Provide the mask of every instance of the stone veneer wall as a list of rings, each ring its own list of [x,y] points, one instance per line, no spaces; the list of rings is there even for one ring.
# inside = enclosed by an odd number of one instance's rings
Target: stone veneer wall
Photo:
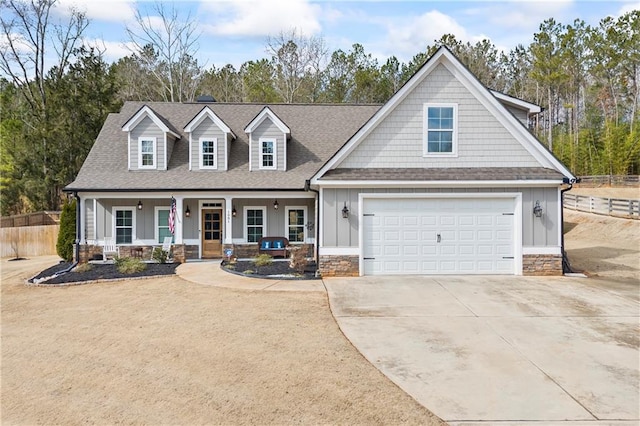
[[[198,245],[176,245],[175,243],[172,247],[172,253],[174,262],[184,263],[188,259],[198,259]],[[120,257],[140,257],[144,260],[150,260],[152,256],[152,250],[154,246],[119,246],[119,253]],[[102,260],[103,247],[99,245],[81,244],[79,248],[79,255],[77,261],[80,263],[85,263],[92,259],[98,254]],[[136,250],[141,248],[142,250],[141,254]],[[74,248],[74,257],[75,255],[75,246]]]
[[[562,256],[558,254],[546,255],[539,254],[537,255],[523,255],[523,275],[536,276],[563,275],[562,262]]]
[[[321,276],[325,277],[336,276],[359,276],[359,255],[319,255],[319,269]]]

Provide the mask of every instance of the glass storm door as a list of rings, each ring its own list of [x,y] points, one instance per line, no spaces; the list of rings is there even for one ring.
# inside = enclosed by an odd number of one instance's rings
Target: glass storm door
[[[201,236],[202,240],[202,258],[222,257],[222,252],[223,224],[222,217],[222,209],[204,209],[202,212],[202,232]]]

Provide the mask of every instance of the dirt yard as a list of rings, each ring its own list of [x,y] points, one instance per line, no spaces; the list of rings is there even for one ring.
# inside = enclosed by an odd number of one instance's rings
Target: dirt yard
[[[178,425],[235,424],[443,424],[438,419],[398,388],[365,360],[340,332],[329,310],[326,295],[322,293],[239,291],[189,283],[177,277],[56,288],[26,287],[23,280],[56,262],[55,256],[16,262],[2,261],[1,305],[2,363],[1,423],[10,425],[59,424],[173,424]]]
[[[628,284],[640,286],[640,220],[626,219],[580,212],[564,209],[565,229],[565,245],[571,265],[575,269],[581,271],[594,278],[603,278],[623,284]],[[571,193],[609,198],[617,198],[640,199],[640,188],[634,187],[618,188],[600,187],[598,188],[572,188]]]

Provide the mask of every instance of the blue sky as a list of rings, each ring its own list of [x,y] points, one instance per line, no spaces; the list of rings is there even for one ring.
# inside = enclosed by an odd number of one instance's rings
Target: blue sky
[[[564,24],[572,23],[574,19],[581,19],[593,26],[606,16],[617,17],[626,12],[640,8],[640,0],[626,1],[589,1],[567,0],[537,1],[373,1],[245,0],[218,0],[178,1],[172,3],[184,19],[190,14],[200,29],[198,60],[208,68],[212,65],[219,67],[231,62],[236,68],[246,61],[265,57],[266,37],[294,28],[306,35],[322,36],[330,52],[340,48],[346,51],[355,43],[363,44],[366,52],[383,61],[393,55],[405,62],[446,33],[451,33],[463,41],[475,42],[487,37],[500,49],[508,50],[519,44],[529,45],[542,20],[553,17],[557,21]],[[105,57],[109,62],[128,55],[126,25],[134,25],[134,10],[139,7],[145,15],[155,4],[149,1],[113,0],[59,0],[60,13],[72,4],[86,12],[91,21],[85,35],[88,41],[105,49]]]

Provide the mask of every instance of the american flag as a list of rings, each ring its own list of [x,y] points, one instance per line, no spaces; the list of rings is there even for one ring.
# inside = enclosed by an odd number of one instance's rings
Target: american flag
[[[171,205],[168,218],[168,224],[169,230],[172,235],[175,233],[176,208],[176,201],[174,197],[172,197],[171,200]]]

